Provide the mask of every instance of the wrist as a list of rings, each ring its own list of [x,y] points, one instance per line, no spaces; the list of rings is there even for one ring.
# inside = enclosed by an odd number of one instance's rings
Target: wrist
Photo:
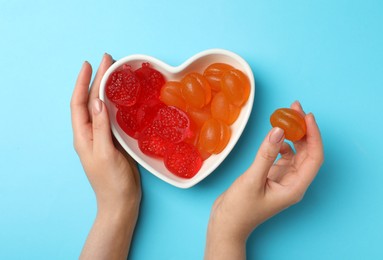
[[[215,239],[222,241],[227,241],[231,243],[244,244],[249,236],[250,232],[247,232],[242,228],[241,227],[228,222],[221,219],[219,219],[212,217],[214,218],[210,218],[208,226],[207,234],[208,238]]]
[[[141,190],[134,192],[119,193],[105,192],[96,192],[96,196],[98,211],[111,211],[138,210],[141,200]]]
[[[232,232],[211,219],[209,222],[206,241],[205,256],[204,260],[223,259],[246,259],[246,244],[247,236],[239,233]]]
[[[140,198],[129,198],[131,199],[119,200],[101,200],[97,199],[97,215],[106,216],[114,218],[123,217],[134,216],[138,216],[139,209],[140,205]]]
[[[103,204],[98,201],[97,206],[98,206],[97,213],[93,226],[83,250],[82,257],[84,259],[92,259],[96,258],[109,259],[126,259],[129,251],[130,245],[138,217],[139,209],[139,203],[125,203]],[[94,257],[98,255],[104,257]]]
[[[218,236],[222,238],[231,239],[242,242],[245,242],[250,234],[255,228],[254,223],[248,217],[246,218],[241,214],[237,214],[234,212],[229,212],[225,210],[225,205],[224,207],[222,203],[221,204],[219,198],[213,206],[209,221],[208,228],[208,235],[214,236]]]
[[[101,226],[103,226],[109,230],[114,230],[122,236],[125,237],[125,236],[130,237],[132,236],[138,218],[139,212],[139,205],[134,205],[132,204],[130,205],[125,204],[118,207],[114,206],[114,204],[112,208],[110,205],[106,206],[102,205],[98,205],[96,217],[96,221]]]

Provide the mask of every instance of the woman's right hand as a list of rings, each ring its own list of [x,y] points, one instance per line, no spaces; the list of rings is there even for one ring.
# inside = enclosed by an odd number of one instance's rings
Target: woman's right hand
[[[307,132],[304,138],[294,143],[296,154],[289,144],[284,141],[284,131],[279,128],[274,128],[270,131],[261,145],[253,163],[246,172],[242,175],[214,202],[208,227],[207,242],[205,255],[206,259],[245,259],[245,243],[247,238],[256,227],[269,218],[286,208],[300,201],[322,165],[324,157],[321,135],[313,114],[305,114],[299,102],[294,102],[291,107],[303,115],[307,126]],[[279,153],[282,157],[275,162]]]

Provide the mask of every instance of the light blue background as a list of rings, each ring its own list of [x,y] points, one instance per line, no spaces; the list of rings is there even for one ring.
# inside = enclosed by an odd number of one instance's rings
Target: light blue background
[[[72,135],[69,104],[75,79],[83,61],[87,60],[96,68],[104,52],[111,53],[116,59],[135,53],[152,55],[172,65],[178,65],[194,54],[206,49],[220,47],[236,52],[248,61],[253,70],[257,85],[254,109],[246,129],[238,144],[221,167],[199,185],[187,190],[172,187],[142,169],[143,198],[139,222],[137,226],[131,253],[131,259],[203,259],[206,228],[211,206],[215,199],[250,165],[260,143],[270,128],[268,117],[276,107],[288,106],[296,99],[301,101],[306,111],[314,111],[322,132],[325,148],[326,161],[303,201],[266,222],[253,233],[247,242],[248,259],[383,259],[383,186],[382,142],[383,118],[383,2],[378,0],[268,1],[93,1],[0,1],[0,120],[0,259],[77,259],[96,212],[94,195],[72,146]]]

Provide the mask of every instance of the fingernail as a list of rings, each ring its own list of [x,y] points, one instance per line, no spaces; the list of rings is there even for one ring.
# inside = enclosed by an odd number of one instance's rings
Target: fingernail
[[[303,108],[300,102],[298,100],[294,102],[299,106],[302,111],[303,111]]]
[[[106,53],[105,52],[102,58],[101,63],[103,63],[105,61],[108,54]]]
[[[99,114],[102,110],[102,106],[101,101],[102,100],[96,99],[93,101],[93,111],[95,114]]]
[[[112,57],[112,61],[113,59],[112,55],[106,52],[105,51],[104,57],[109,56],[111,59]]]
[[[284,134],[284,130],[280,128],[276,127],[274,128],[273,128],[271,133],[269,137],[269,142],[275,144],[279,143],[279,141],[280,143],[282,139],[283,141]]]
[[[307,114],[306,117],[309,118],[311,117],[313,121],[314,120],[315,121],[316,120],[313,114],[313,112],[312,114],[311,112]]]

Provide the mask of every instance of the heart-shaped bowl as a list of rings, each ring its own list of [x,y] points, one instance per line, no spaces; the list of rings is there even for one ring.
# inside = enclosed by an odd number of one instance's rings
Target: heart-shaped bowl
[[[252,70],[246,61],[238,55],[232,52],[221,49],[211,49],[199,53],[190,58],[182,64],[176,67],[171,66],[151,56],[136,54],[125,57],[117,61],[107,70],[102,79],[99,92],[100,99],[104,101],[108,110],[111,123],[111,128],[114,135],[123,148],[141,165],[157,177],[170,184],[180,188],[189,188],[200,182],[210,174],[223,162],[235,145],[240,137],[248,121],[253,106],[255,86]],[[231,126],[232,135],[228,144],[222,152],[216,155],[213,155],[204,161],[202,166],[198,173],[191,179],[187,179],[181,178],[171,173],[164,165],[163,160],[151,157],[146,155],[139,149],[137,140],[127,135],[119,126],[116,119],[117,108],[107,97],[105,93],[105,85],[110,74],[115,70],[124,64],[129,64],[133,70],[140,68],[143,62],[149,62],[152,68],[156,69],[163,74],[166,80],[175,80],[180,81],[188,72],[198,72],[202,73],[206,67],[213,63],[226,63],[240,70],[248,76],[251,86],[250,95],[248,100],[243,107],[238,118]]]

